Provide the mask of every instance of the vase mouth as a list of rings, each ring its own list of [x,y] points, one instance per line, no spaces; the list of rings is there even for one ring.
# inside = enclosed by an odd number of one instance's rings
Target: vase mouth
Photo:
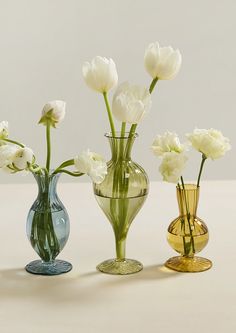
[[[56,170],[54,169],[50,169],[50,171],[48,175],[48,177],[52,179],[53,178],[58,178],[60,175],[60,173],[54,173],[56,174],[52,173]],[[44,173],[40,174],[42,173],[32,173],[35,178],[46,178],[46,174]]]
[[[111,132],[109,132],[105,133],[104,136],[110,139],[124,139],[128,140],[126,139],[131,139],[131,137],[129,137],[130,133],[131,132],[125,132],[124,135],[123,134],[122,136],[120,131],[116,131],[115,137]],[[134,133],[132,137],[134,139],[138,137],[138,133]]]
[[[199,186],[195,185],[197,184],[190,183],[186,183],[188,184],[184,184],[186,192],[187,191],[195,191],[201,187]],[[183,188],[181,184],[179,189],[179,186],[176,186],[177,190],[181,190],[182,192]]]

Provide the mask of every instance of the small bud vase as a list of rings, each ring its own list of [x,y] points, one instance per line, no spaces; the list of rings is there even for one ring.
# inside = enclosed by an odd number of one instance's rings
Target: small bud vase
[[[124,275],[139,272],[143,267],[139,261],[126,258],[126,240],[129,229],[132,222],[145,202],[148,193],[149,185],[148,177],[143,168],[131,160],[131,154],[132,146],[138,134],[134,134],[131,138],[126,132],[124,136],[120,136],[120,134],[115,137],[109,134],[105,134],[110,144],[112,157],[108,165],[108,173],[104,181],[100,184],[94,184],[94,191],[97,202],[105,214],[112,226],[115,238],[116,254],[116,258],[105,261],[98,265],[97,269],[103,273]]]
[[[194,255],[200,251],[208,244],[209,234],[206,224],[196,215],[199,198],[199,192],[200,188],[193,184],[186,184],[183,188],[177,186],[177,197],[179,209],[179,217],[172,222],[168,228],[167,239],[171,247],[181,255],[169,259],[165,264],[165,266],[171,269],[182,272],[201,272],[209,269],[213,266],[210,260],[200,257]]]
[[[53,174],[49,175],[41,174],[33,174],[38,184],[38,195],[29,212],[27,220],[27,236],[33,248],[37,253],[41,259],[33,261],[26,266],[26,270],[30,273],[44,275],[56,275],[68,272],[72,269],[72,265],[68,262],[61,260],[57,260],[55,259],[64,247],[68,239],[70,230],[69,219],[66,209],[58,197],[56,190],[57,184],[60,174]]]

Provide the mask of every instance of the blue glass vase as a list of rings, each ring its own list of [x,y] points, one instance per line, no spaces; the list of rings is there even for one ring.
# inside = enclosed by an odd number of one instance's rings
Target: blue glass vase
[[[33,174],[38,184],[38,195],[28,214],[27,221],[27,236],[33,248],[37,253],[41,259],[30,262],[26,267],[26,271],[34,274],[47,275],[56,275],[68,272],[72,269],[72,265],[68,262],[61,260],[57,260],[55,259],[64,247],[68,239],[70,230],[69,217],[64,206],[58,197],[56,190],[57,184],[60,174],[53,174],[49,175],[41,174]]]

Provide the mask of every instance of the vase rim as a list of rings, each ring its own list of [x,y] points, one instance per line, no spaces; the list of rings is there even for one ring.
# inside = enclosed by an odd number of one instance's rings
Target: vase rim
[[[129,139],[129,135],[131,133],[127,131],[123,134],[126,134],[123,136],[121,136],[121,131],[116,131],[116,135],[114,137],[111,132],[108,132],[103,135],[106,137],[112,139]],[[138,133],[134,132],[136,133],[134,133],[132,138],[137,138],[139,136]]]
[[[195,185],[197,184],[191,183],[188,183],[184,184],[186,192],[187,191],[194,191],[200,188],[200,186]],[[183,190],[183,188],[181,184],[179,189],[178,185],[177,187],[176,185],[177,190]]]
[[[48,173],[49,178],[54,178],[55,176],[55,178],[60,176],[60,173],[55,173],[57,174],[52,173],[56,170],[54,169],[50,169],[49,175]],[[45,173],[39,174],[41,173],[32,173],[34,177],[44,178],[46,175]]]

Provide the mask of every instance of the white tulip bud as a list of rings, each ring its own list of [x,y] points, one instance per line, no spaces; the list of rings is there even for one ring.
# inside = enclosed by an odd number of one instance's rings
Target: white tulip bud
[[[104,57],[97,56],[90,62],[85,62],[82,69],[83,76],[86,83],[90,88],[98,92],[102,93],[106,93],[116,85],[118,81],[118,76],[115,63],[112,59],[108,59]]]
[[[42,116],[39,122],[45,125],[49,122],[51,125],[51,126],[55,127],[63,120],[65,116],[66,102],[60,100],[56,100],[54,101],[48,102],[43,108],[42,112]]]
[[[171,47],[159,47],[158,41],[150,44],[147,48],[145,52],[144,61],[146,69],[153,79],[163,80],[167,80],[172,79],[177,75],[181,66],[182,61],[182,57],[179,50],[175,50]]]

